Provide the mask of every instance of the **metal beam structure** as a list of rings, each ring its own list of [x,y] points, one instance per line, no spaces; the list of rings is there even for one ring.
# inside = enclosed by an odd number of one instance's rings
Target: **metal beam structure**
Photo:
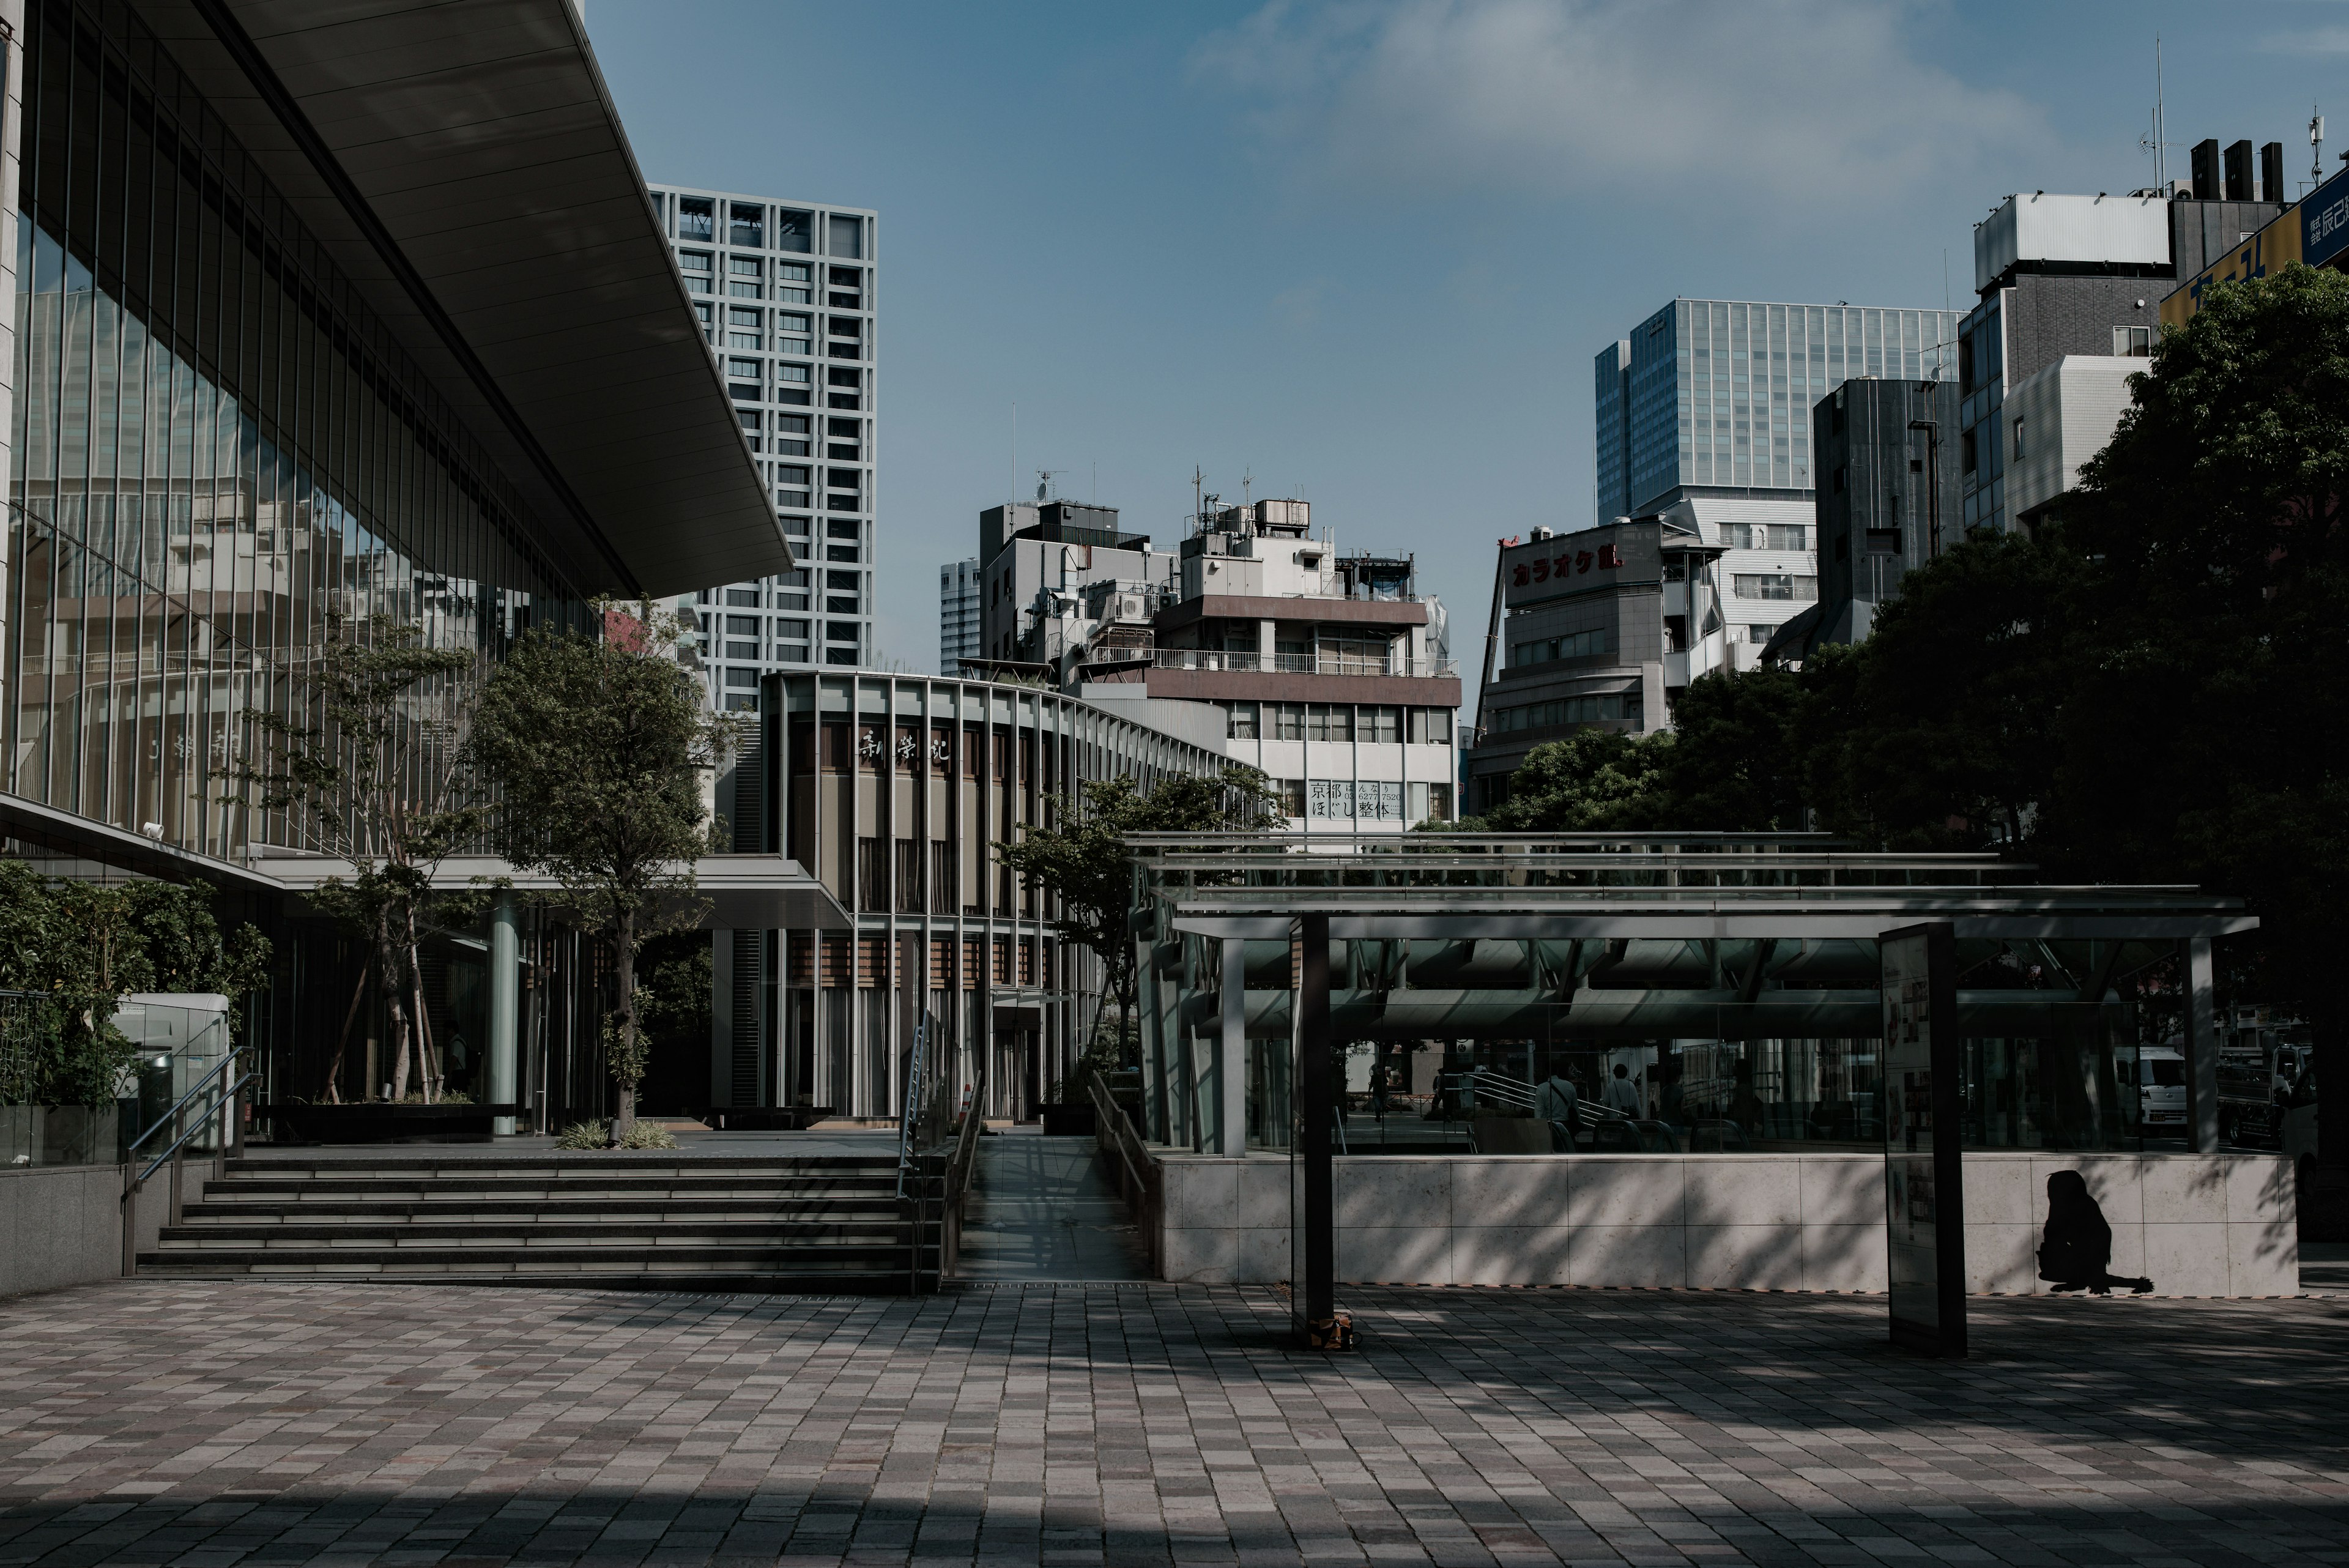
[[[1949,928],[1955,946],[1957,1032],[1965,1037],[2052,1042],[2067,1053],[2101,1035],[2143,971],[2189,958],[2196,1004],[2186,1036],[2192,1085],[2208,1092],[2216,1068],[2207,980],[2212,942],[2258,927],[2237,900],[2175,886],[2048,885],[2031,881],[2032,869],[1984,854],[1875,854],[1810,835],[1343,836],[1166,835],[1135,837],[1133,922],[1144,986],[1144,1070],[1171,1090],[1154,1138],[1220,1153],[1245,1149],[1247,1044],[1291,1037],[1301,1030],[1289,946],[1303,919],[1328,933],[1330,1035],[1339,1041],[1538,1041],[1606,1046],[1654,1041],[1872,1040],[1882,1028],[1877,940],[1887,930],[1930,921]],[[1213,1043],[1216,1094],[1167,1067]],[[2214,1147],[2215,1131],[2209,1092],[2195,1101],[2193,1147]],[[1205,970],[1221,977],[1211,989],[1188,981]]]

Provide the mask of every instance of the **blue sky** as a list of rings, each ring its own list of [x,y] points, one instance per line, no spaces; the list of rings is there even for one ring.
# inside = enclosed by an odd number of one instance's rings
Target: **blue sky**
[[[1497,535],[1591,522],[1590,359],[1673,296],[1932,306],[1971,296],[1971,225],[2013,190],[2121,191],[2152,183],[2153,35],[2163,35],[2169,140],[2282,140],[2295,181],[2306,173],[2311,102],[2329,115],[2328,163],[2349,146],[2349,0],[2234,0],[2234,4],[1739,4],[1660,0],[1299,0],[1138,5],[590,0],[589,31],[648,179],[877,208],[881,214],[880,653],[908,670],[936,669],[936,565],[976,552],[976,514],[1053,468],[1062,494],[1098,498],[1171,547],[1200,466],[1213,492],[1305,495],[1342,547],[1416,552],[1423,585],[1451,605],[1455,655],[1478,659]]]

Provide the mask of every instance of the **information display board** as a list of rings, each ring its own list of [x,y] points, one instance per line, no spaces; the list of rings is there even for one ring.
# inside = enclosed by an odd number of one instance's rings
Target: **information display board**
[[[1954,928],[1945,922],[1887,931],[1879,940],[1884,1019],[1882,1053],[1890,1328],[1894,1342],[1928,1354],[1958,1358],[1966,1354],[1962,1165],[1959,1141],[1961,1056],[1956,1024]]]

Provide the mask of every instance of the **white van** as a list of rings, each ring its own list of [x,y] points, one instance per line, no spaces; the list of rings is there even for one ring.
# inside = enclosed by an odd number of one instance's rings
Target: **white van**
[[[2186,1065],[2183,1050],[2176,1045],[2143,1046],[2137,1052],[2136,1075],[2142,1129],[2146,1135],[2185,1134],[2187,1119]]]

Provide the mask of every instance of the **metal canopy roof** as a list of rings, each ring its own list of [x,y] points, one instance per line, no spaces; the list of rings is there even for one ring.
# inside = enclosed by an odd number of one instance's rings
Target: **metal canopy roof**
[[[1752,1038],[1873,1035],[1881,1025],[1876,941],[1887,930],[1927,921],[1950,921],[1980,966],[2013,951],[2009,975],[1982,971],[1959,993],[1959,1018],[1971,1033],[2033,1035],[2106,1003],[2116,981],[2189,944],[2257,928],[2238,902],[2180,887],[2046,886],[2025,881],[2031,870],[1988,855],[1864,854],[1822,836],[1712,834],[1482,836],[1394,835],[1152,835],[1130,838],[1138,875],[1134,928],[1152,975],[1174,981],[1180,1030],[1212,1036],[1233,1016],[1247,1036],[1283,1037],[1290,1031],[1291,943],[1299,916],[1326,916],[1333,949],[1331,1027],[1353,1038]],[[1184,938],[1243,941],[1237,1002],[1185,966]]]
[[[140,14],[393,333],[502,465],[553,535],[544,545],[582,591],[665,595],[792,569],[780,524],[695,319],[573,0],[141,0]]]
[[[2212,897],[2189,887],[2053,886],[2027,881],[2031,869],[1986,854],[1889,854],[1855,851],[1826,836],[1808,835],[1137,835],[1129,841],[1150,895],[1168,907],[1174,932],[1279,940],[1299,914],[1328,914],[1332,940],[1871,939],[1886,929],[1926,920],[1955,921],[1961,939],[2185,939],[2219,937],[2258,928],[2238,899]]]

